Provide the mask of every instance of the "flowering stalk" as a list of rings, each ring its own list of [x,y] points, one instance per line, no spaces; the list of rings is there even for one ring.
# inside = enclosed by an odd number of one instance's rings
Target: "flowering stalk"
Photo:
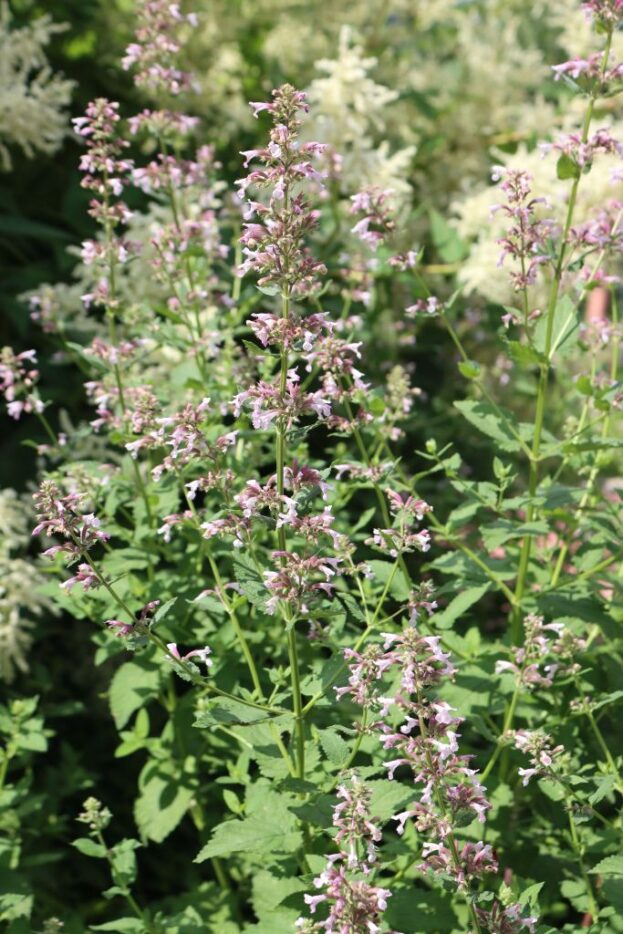
[[[490,929],[491,913],[496,914],[502,909],[496,904],[490,913],[478,907],[472,893],[473,884],[480,875],[497,871],[497,861],[491,848],[482,842],[459,845],[455,832],[456,825],[473,817],[484,823],[486,812],[490,806],[476,772],[468,766],[469,757],[459,754],[457,727],[462,721],[447,703],[435,700],[429,694],[430,689],[456,672],[447,654],[442,651],[438,637],[421,635],[413,624],[398,634],[384,633],[383,650],[372,644],[362,653],[347,648],[345,653],[350,673],[347,685],[336,689],[338,697],[349,694],[367,710],[384,749],[397,751],[399,756],[385,763],[390,780],[399,768],[406,767],[411,771],[416,786],[422,786],[418,801],[394,818],[398,824],[398,833],[402,834],[408,821],[413,820],[418,832],[429,837],[423,848],[420,870],[450,879],[467,900],[474,932]],[[510,931],[533,930],[537,919],[522,917],[518,906],[514,905],[501,911]],[[388,696],[378,683],[390,679],[396,669],[399,675],[399,683]]]
[[[543,360],[540,364],[536,401],[533,439],[529,464],[529,501],[526,512],[526,523],[530,523],[534,518],[536,509],[534,502],[539,481],[539,462],[546,404],[548,383],[551,364],[554,318],[559,296],[570,231],[572,224],[581,174],[579,170],[575,173],[569,196],[568,206],[546,312],[546,327],[543,352]],[[515,608],[512,618],[512,639],[517,644],[521,638],[521,605],[527,581],[532,545],[532,536],[526,536],[522,544],[515,588]],[[581,144],[585,145],[588,139],[598,90],[592,89],[584,119],[581,136]],[[602,61],[601,77],[602,81],[608,65],[613,34],[613,25],[608,21],[605,48]]]
[[[238,183],[243,194],[250,185],[273,186],[268,205],[250,202],[249,216],[255,213],[258,222],[248,224],[241,239],[246,257],[240,273],[253,269],[261,273],[259,285],[278,292],[281,299],[281,314],[279,323],[266,316],[265,340],[277,343],[279,355],[278,390],[274,393],[276,489],[279,502],[285,499],[285,484],[287,433],[292,424],[292,416],[285,407],[288,396],[294,401],[298,396],[297,379],[289,379],[289,347],[296,333],[297,321],[291,321],[291,304],[293,297],[309,294],[315,286],[315,275],[326,270],[309,256],[303,245],[303,235],[316,224],[318,213],[308,211],[304,198],[294,190],[303,178],[320,177],[305,157],[322,151],[320,144],[308,143],[299,147],[297,136],[299,126],[298,111],[307,109],[304,94],[287,85],[273,92],[273,102],[252,104],[255,116],[265,110],[271,114],[274,126],[268,148],[243,153],[246,166],[252,159],[261,158],[266,168],[254,171]],[[286,626],[295,725],[297,776],[303,778],[305,771],[305,730],[295,626],[297,618],[284,605],[283,615]],[[288,556],[285,523],[277,522],[278,557],[283,572],[287,574]],[[258,409],[257,426],[265,422]],[[271,578],[277,584],[278,574]]]
[[[295,927],[298,934],[313,934],[324,931],[328,934],[357,934],[367,932],[374,934],[381,931],[380,923],[391,892],[387,889],[372,885],[368,880],[373,871],[377,858],[377,845],[383,837],[377,819],[370,815],[370,794],[364,782],[354,773],[345,775],[337,790],[337,797],[342,800],[333,808],[333,825],[336,830],[335,841],[340,847],[338,852],[329,856],[326,867],[314,880],[314,885],[320,894],[304,896],[305,902],[313,915],[319,905],[328,905],[329,911],[325,921],[312,921],[302,917],[297,920]]]

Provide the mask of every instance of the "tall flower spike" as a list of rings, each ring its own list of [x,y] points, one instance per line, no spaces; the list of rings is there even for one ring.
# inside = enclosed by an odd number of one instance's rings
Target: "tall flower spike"
[[[267,148],[244,151],[245,166],[257,159],[262,165],[237,182],[241,195],[245,196],[249,188],[270,189],[268,204],[251,201],[245,217],[248,221],[241,239],[245,259],[239,270],[240,276],[252,270],[260,275],[259,286],[265,288],[273,287],[299,296],[308,294],[317,288],[317,276],[327,272],[324,264],[315,261],[304,245],[305,236],[317,225],[319,213],[310,209],[299,187],[304,179],[321,180],[321,175],[312,165],[311,158],[323,152],[326,147],[316,142],[300,143],[297,136],[300,125],[298,113],[307,109],[304,94],[287,84],[273,92],[273,102],[264,104],[251,104],[256,116],[261,111],[269,112],[274,123]]]
[[[192,76],[178,67],[178,57],[181,47],[179,32],[184,24],[194,27],[198,22],[195,13],[186,15],[182,14],[179,3],[173,3],[168,0],[144,0],[139,4],[138,15],[139,23],[135,36],[135,41],[128,46],[122,64],[126,70],[135,69],[134,81],[136,85],[153,93],[164,91],[174,96],[193,87]]]
[[[536,218],[535,209],[538,204],[546,204],[545,198],[531,198],[531,188],[532,178],[527,172],[507,169],[502,166],[495,166],[492,175],[494,181],[500,181],[500,187],[506,196],[506,204],[492,206],[492,212],[502,211],[509,219],[511,224],[505,237],[498,241],[502,247],[499,265],[503,264],[507,256],[515,260],[515,268],[509,273],[515,290],[522,290],[535,283],[540,266],[550,261],[551,257],[547,250],[547,239],[552,230],[552,222]]]
[[[316,934],[323,931],[327,934],[374,934],[381,931],[382,915],[392,894],[388,889],[375,886],[366,881],[376,860],[376,844],[381,838],[381,832],[369,811],[369,790],[356,774],[352,774],[337,788],[337,795],[341,800],[333,809],[333,825],[337,832],[335,838],[340,847],[339,852],[329,856],[325,869],[313,881],[318,894],[307,894],[303,897],[311,913],[315,914],[318,906],[326,905],[329,911],[325,920],[314,921],[301,917],[296,921],[296,931],[300,934]]]

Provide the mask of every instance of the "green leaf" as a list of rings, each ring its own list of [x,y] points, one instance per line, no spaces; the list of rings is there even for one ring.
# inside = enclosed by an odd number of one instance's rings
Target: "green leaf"
[[[300,878],[287,877],[279,878],[266,871],[259,871],[253,878],[252,900],[253,908],[259,920],[263,920],[269,913],[274,911],[287,897],[299,892],[305,892],[308,887]]]
[[[521,524],[505,519],[501,519],[481,528],[483,542],[487,551],[493,551],[510,540],[529,536],[533,537],[547,535],[550,526],[544,521],[537,521],[530,523]]]
[[[337,591],[335,596],[345,608],[347,613],[351,618],[360,622],[365,623],[366,619],[365,615],[360,606],[360,602],[351,594]]]
[[[591,709],[594,711],[601,707],[615,702],[623,697],[623,690],[618,690],[608,694],[599,696],[595,702],[591,703]]]
[[[479,377],[481,370],[480,365],[473,361],[461,361],[458,365],[458,369],[463,376],[468,379],[475,379]]]
[[[394,571],[394,563],[387,561],[374,559],[367,562],[371,569],[375,577],[381,584],[386,585],[393,572],[393,576],[389,591],[397,600],[404,600],[408,599],[410,588],[402,570],[399,568]]]
[[[199,863],[213,857],[228,856],[234,853],[258,853],[265,857],[271,854],[292,853],[300,846],[302,839],[300,832],[295,829],[295,818],[282,804],[281,808],[271,795],[270,806],[264,811],[260,811],[243,820],[229,820],[216,826],[209,841],[201,850],[194,861]]]
[[[465,245],[457,232],[440,213],[435,210],[431,210],[429,215],[430,219],[431,235],[432,239],[441,259],[446,263],[454,263],[464,258],[468,251]]]
[[[412,801],[414,797],[413,789],[396,781],[385,779],[366,781],[367,787],[371,794],[370,803],[370,813],[381,821],[387,821],[396,813],[398,809]]]
[[[244,555],[234,555],[234,572],[242,593],[250,603],[260,609],[265,610],[269,595],[263,580],[252,561]]]
[[[391,928],[406,934],[424,934],[428,932],[435,934],[442,932],[460,930],[457,926],[457,920],[447,895],[442,892],[431,890],[425,891],[412,887],[406,890],[394,891],[383,916],[385,921]]]
[[[602,860],[588,872],[592,874],[597,874],[608,877],[623,877],[623,855],[611,855]]]
[[[137,870],[136,859],[134,850],[141,846],[137,840],[126,838],[115,845],[110,851],[113,877],[116,884],[125,888],[129,888],[135,880]]]
[[[581,173],[581,169],[577,162],[564,152],[558,159],[556,167],[557,177],[562,180],[575,179],[579,178]]]
[[[487,583],[481,585],[467,588],[460,593],[442,610],[435,613],[431,619],[431,624],[438,629],[447,629],[468,609],[480,600],[485,593],[489,591],[491,584]]]
[[[152,627],[156,626],[159,623],[169,614],[169,611],[177,601],[176,597],[166,601],[158,607],[152,618]]]
[[[517,900],[520,905],[529,907],[531,911],[538,911],[539,902],[538,901],[538,897],[545,883],[541,882],[532,885],[522,891]]]
[[[276,715],[271,714],[233,699],[225,698],[216,698],[205,703],[201,710],[196,712],[194,726],[200,728],[208,728],[223,725],[248,725],[270,721],[274,723],[284,722],[292,718],[290,714]]]
[[[548,354],[546,349],[547,331],[547,315],[542,316],[537,323],[534,334],[534,346],[551,361],[556,353],[562,356],[572,350],[577,342],[579,331],[579,313],[576,305],[569,296],[565,295],[558,301],[554,313],[551,336],[551,344]]]
[[[605,775],[601,777],[595,792],[594,791],[588,798],[589,804],[593,806],[598,803],[612,792],[616,786],[616,778],[612,775]]]
[[[109,690],[109,704],[117,729],[121,729],[126,725],[132,714],[150,700],[158,695],[161,678],[161,671],[158,665],[145,659],[139,661],[131,661],[124,664],[118,669],[113,678]]]
[[[90,925],[90,930],[99,931],[119,932],[119,934],[144,934],[145,928],[143,921],[136,917],[127,917],[97,925]]]
[[[507,341],[506,344],[512,360],[521,366],[538,366],[545,361],[544,356],[535,349],[529,345],[521,343],[517,341]]]
[[[162,842],[178,825],[186,813],[194,795],[193,789],[188,786],[186,777],[170,763],[149,761],[143,770],[139,782],[140,793],[134,805],[134,816],[142,838]]]
[[[589,906],[588,898],[585,884],[583,880],[579,879],[569,879],[562,882],[560,888],[561,894],[570,901],[574,908],[579,912],[585,912]]]
[[[333,729],[323,729],[318,731],[319,740],[324,753],[331,763],[338,767],[342,766],[348,758],[350,753],[349,746],[341,736]]]
[[[501,409],[496,410],[493,406],[486,402],[470,400],[462,400],[454,403],[454,405],[468,421],[484,434],[496,441],[501,449],[505,451],[521,451],[521,446],[510,427],[516,423],[516,419],[513,414]]]
[[[72,845],[81,853],[87,856],[99,858],[106,858],[106,849],[102,844],[89,838],[78,838],[72,842]]]
[[[23,918],[29,918],[32,912],[34,897],[29,883],[23,874],[10,870],[0,869],[0,921],[13,921]]]

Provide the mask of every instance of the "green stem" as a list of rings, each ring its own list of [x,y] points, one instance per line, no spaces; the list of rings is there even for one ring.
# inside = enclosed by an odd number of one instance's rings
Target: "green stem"
[[[589,911],[593,924],[597,921],[599,910],[594,894],[591,882],[586,869],[583,858],[584,850],[578,835],[577,828],[573,819],[573,811],[571,799],[567,799],[567,810],[570,833],[573,847],[585,886],[589,907]]]
[[[602,733],[596,721],[593,712],[588,706],[585,711],[588,720],[596,740],[603,754],[612,774],[616,781],[616,786],[620,794],[623,794],[623,782],[619,770],[609,749]]]
[[[140,906],[132,894],[126,886],[118,885],[113,861],[110,856],[110,852],[102,832],[99,828],[95,830],[98,841],[103,848],[109,865],[113,882],[122,890],[123,896],[133,911],[143,924],[145,931],[151,933],[154,929],[146,914]]]
[[[534,501],[539,481],[539,471],[538,467],[547,397],[547,389],[551,363],[554,321],[566,255],[568,235],[572,224],[581,174],[577,175],[572,184],[559,252],[547,307],[546,330],[543,355],[545,360],[540,366],[535,413],[533,440],[529,468],[529,502],[526,514],[526,523],[532,522],[536,511]],[[532,546],[532,536],[526,536],[522,543],[515,592],[515,603],[511,623],[511,633],[514,644],[519,644],[522,636],[522,621],[521,606],[527,582]],[[586,144],[594,110],[595,98],[591,97],[586,112],[582,130],[581,142]],[[602,77],[607,65],[612,39],[612,32],[608,33],[602,68]]]
[[[305,773],[305,714],[300,686],[300,670],[296,637],[295,621],[284,612],[283,617],[286,625],[292,696],[292,706],[295,722],[296,762],[296,776],[303,780]],[[276,466],[277,491],[281,501],[285,491],[285,423],[281,420],[277,427],[275,456]],[[280,349],[280,397],[284,400],[287,386],[288,356],[287,348],[282,345]],[[289,287],[285,286],[282,295],[282,319],[287,320],[290,314],[290,298]],[[278,550],[287,552],[287,543],[284,529],[282,525],[277,531]],[[285,565],[285,558],[281,557],[281,563]]]

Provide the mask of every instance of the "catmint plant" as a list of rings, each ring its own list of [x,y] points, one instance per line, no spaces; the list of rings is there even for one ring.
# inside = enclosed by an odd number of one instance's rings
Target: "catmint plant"
[[[0,387],[12,418],[38,417],[51,443],[38,447],[42,473],[34,501],[49,598],[93,640],[97,685],[119,737],[114,763],[134,756],[122,781],[85,777],[78,853],[99,859],[113,883],[87,909],[84,923],[97,930],[262,932],[545,934],[557,930],[619,931],[621,758],[611,713],[620,699],[620,408],[618,295],[623,201],[613,198],[579,221],[574,210],[600,159],[620,159],[622,148],[605,116],[622,74],[612,54],[623,8],[617,0],[582,4],[597,28],[601,51],[553,67],[552,88],[564,86],[585,107],[581,127],[543,141],[565,191],[564,214],[527,170],[495,157],[491,225],[501,225],[495,257],[508,279],[509,304],[474,302],[455,288],[456,263],[436,254],[459,236],[435,218],[431,231],[405,211],[404,189],[362,182],[359,192],[336,183],[340,155],[308,134],[308,96],[287,82],[251,105],[247,148],[233,152],[197,117],[200,83],[187,66],[185,50],[201,19],[177,3],[146,0],[138,6],[136,34],[122,61],[141,97],[138,114],[101,96],[73,123],[84,150],[79,164],[94,232],[81,246],[81,303],[91,327],[80,342],[56,327],[49,294],[34,301],[45,334],[83,373],[87,416],[77,428],[50,411],[33,351],[2,351]],[[449,377],[421,388],[422,344],[431,336]],[[11,735],[2,780],[20,750],[10,711],[0,729]],[[598,320],[584,320],[584,303],[597,289],[604,290]],[[111,811],[134,826],[118,842]]]

